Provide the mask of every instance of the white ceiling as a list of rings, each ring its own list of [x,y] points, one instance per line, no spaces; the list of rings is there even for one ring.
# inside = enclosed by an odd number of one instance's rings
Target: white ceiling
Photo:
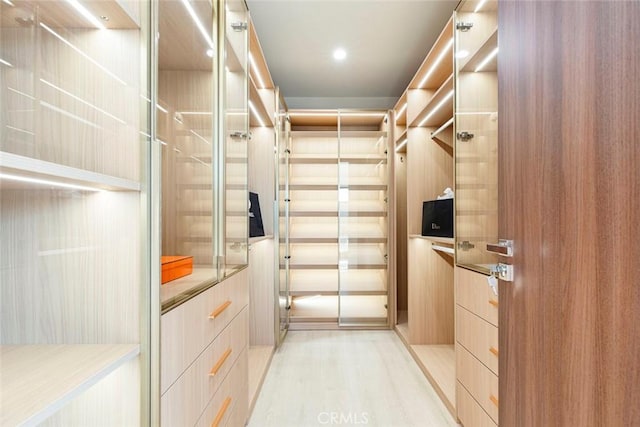
[[[280,87],[289,108],[391,108],[403,92],[457,5],[457,0],[246,0],[274,82]],[[343,62],[336,62],[331,55],[336,47],[345,48],[348,56]]]

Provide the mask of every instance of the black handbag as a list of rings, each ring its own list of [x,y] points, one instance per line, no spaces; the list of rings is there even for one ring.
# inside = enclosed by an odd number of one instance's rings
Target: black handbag
[[[423,201],[422,224],[422,236],[448,237],[454,237],[454,228],[453,199],[446,199],[442,200]]]
[[[259,202],[258,193],[249,192],[249,237],[256,237],[265,235]]]

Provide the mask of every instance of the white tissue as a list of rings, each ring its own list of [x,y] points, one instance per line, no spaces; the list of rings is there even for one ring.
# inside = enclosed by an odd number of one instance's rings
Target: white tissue
[[[444,193],[438,196],[437,195],[437,200],[453,199],[454,197],[454,193],[452,189],[448,187],[442,192]]]

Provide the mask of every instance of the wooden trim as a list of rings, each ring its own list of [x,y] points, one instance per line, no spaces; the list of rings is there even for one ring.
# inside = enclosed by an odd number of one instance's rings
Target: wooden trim
[[[232,304],[232,300],[227,300],[215,309],[209,316],[210,319],[213,319],[219,316],[223,312]]]
[[[219,359],[212,368],[209,374],[211,376],[215,376],[221,368],[232,352],[232,348],[228,348]]]
[[[227,397],[223,402],[223,403],[214,420],[211,425],[211,427],[219,427],[220,423],[222,420],[226,412],[232,401],[232,397]]]

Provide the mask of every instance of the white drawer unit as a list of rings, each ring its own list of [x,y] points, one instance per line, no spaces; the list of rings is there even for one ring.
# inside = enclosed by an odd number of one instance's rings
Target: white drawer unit
[[[248,303],[247,273],[245,269],[212,287],[201,294],[163,315],[161,321],[161,392],[164,393],[177,379],[184,371],[213,340]]]
[[[162,420],[163,425],[174,426],[194,425],[211,399],[219,390],[241,354],[245,351],[247,345],[248,313],[246,307],[214,340],[167,391],[161,398]]]

